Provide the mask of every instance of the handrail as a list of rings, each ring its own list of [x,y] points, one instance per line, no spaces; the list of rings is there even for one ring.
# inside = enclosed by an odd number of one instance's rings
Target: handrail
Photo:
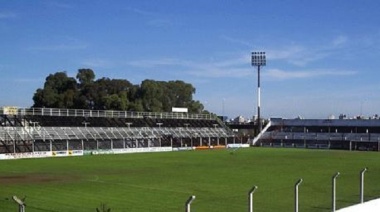
[[[140,112],[128,111],[106,110],[98,110],[76,109],[50,108],[18,108],[17,111],[13,111],[11,115],[29,115],[52,116],[57,116],[88,117],[97,117],[120,118],[146,118],[169,119],[203,119],[212,120],[216,118],[213,115],[209,114],[194,114],[190,113],[168,112]],[[7,115],[5,110],[0,110],[0,115]]]
[[[269,121],[262,131],[253,139],[252,145],[255,145],[256,143],[260,138],[268,129],[271,125],[271,121]]]

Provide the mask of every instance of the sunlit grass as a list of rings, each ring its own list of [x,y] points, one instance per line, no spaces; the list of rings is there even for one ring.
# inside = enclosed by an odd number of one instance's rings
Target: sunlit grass
[[[131,154],[117,155],[105,155],[63,158],[32,159],[0,161],[0,211],[17,211],[17,206],[10,197],[16,195],[21,198],[26,197],[27,211],[94,211],[103,203],[114,211],[184,211],[186,201],[191,194],[197,196],[191,207],[195,211],[248,211],[248,192],[255,184],[258,188],[254,195],[254,211],[292,211],[294,207],[294,185],[301,177],[303,181],[299,188],[299,211],[331,211],[331,178],[338,170],[341,174],[337,180],[337,209],[359,202],[359,173],[365,167],[369,168],[365,175],[365,200],[373,199],[380,196],[380,185],[377,181],[380,176],[380,155],[376,152],[357,152],[295,149],[248,148],[235,151],[223,150]]]

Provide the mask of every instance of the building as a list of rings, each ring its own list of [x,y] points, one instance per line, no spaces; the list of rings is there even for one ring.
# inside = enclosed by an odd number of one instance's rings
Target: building
[[[380,119],[290,119],[274,118],[276,119],[271,119],[264,129],[262,134],[257,137],[253,142],[254,145],[276,147],[306,148],[329,149],[360,150],[380,151]]]

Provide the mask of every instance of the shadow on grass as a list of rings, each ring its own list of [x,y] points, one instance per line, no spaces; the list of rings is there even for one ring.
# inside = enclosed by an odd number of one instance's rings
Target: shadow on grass
[[[7,204],[11,206],[14,206],[16,208],[18,207],[17,203],[14,202],[14,200],[12,200],[12,197],[3,197],[5,198],[0,198],[0,205],[5,206],[3,205]],[[58,212],[60,211],[50,210],[52,209],[47,209],[36,207],[30,206],[26,204],[26,209],[34,209],[40,211],[41,211]]]
[[[42,208],[30,206],[27,205],[26,207],[26,211],[28,209],[34,209],[39,211],[43,211],[56,212],[60,212],[55,210]]]
[[[329,207],[318,206],[314,206],[311,208],[316,209],[323,211],[331,211],[331,208]]]

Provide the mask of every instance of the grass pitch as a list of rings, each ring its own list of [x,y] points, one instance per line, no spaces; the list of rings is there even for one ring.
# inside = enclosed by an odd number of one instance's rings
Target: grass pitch
[[[359,199],[359,173],[365,166],[369,169],[365,174],[365,201],[380,197],[380,155],[376,152],[359,152],[295,149],[249,148],[235,151],[227,150],[218,150],[112,155],[103,155],[80,157],[13,160],[0,161],[0,211],[17,211],[17,206],[12,199],[12,195],[25,199],[27,212],[53,211],[96,211],[102,204],[106,204],[113,212],[124,211],[171,211],[176,212],[185,210],[185,201],[192,195],[197,196],[192,205],[192,211],[206,212],[215,211],[248,211],[248,192],[254,185],[259,186],[254,195],[254,211],[294,211],[294,185],[301,177],[303,181],[299,188],[299,211],[331,211],[331,187],[332,177],[338,170],[341,174],[337,179],[337,209],[358,203]]]

